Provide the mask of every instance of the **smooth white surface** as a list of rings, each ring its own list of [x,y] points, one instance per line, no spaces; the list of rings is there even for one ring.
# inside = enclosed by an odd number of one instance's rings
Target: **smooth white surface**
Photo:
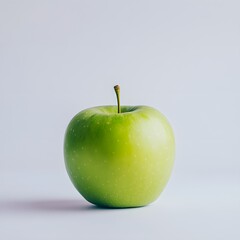
[[[240,93],[240,28],[239,1],[202,0],[190,1],[132,1],[61,1],[34,1],[0,0],[0,206],[0,239],[65,239],[69,238],[92,239],[187,239],[239,239],[240,191],[239,185],[240,167],[239,141],[240,137]],[[176,160],[172,179],[157,203],[145,208],[120,210],[109,210],[95,208],[83,201],[70,182],[65,171],[62,152],[64,132],[69,121],[76,113],[85,108],[100,105],[116,104],[113,86],[117,83],[121,85],[121,95],[122,105],[148,105],[157,108],[167,116],[175,132],[177,149]]]
[[[0,231],[2,239],[19,239],[21,240],[33,238],[37,240],[44,239],[66,239],[70,238],[89,239],[154,239],[225,239],[238,239],[240,236],[239,224],[240,218],[240,197],[239,184],[240,178],[235,176],[225,176],[208,178],[201,176],[191,176],[177,178],[173,177],[167,188],[158,201],[148,206],[142,208],[126,209],[104,209],[98,208],[88,203],[83,199],[73,190],[70,182],[64,174],[53,175],[44,173],[36,175],[26,173],[25,177],[21,174],[16,174],[5,177],[5,189],[3,189],[3,196],[0,200]]]

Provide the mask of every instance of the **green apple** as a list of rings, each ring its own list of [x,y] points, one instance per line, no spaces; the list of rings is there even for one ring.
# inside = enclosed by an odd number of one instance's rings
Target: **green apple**
[[[164,188],[170,176],[174,161],[175,145],[173,132],[171,127],[165,116],[155,109],[147,106],[120,106],[119,95],[120,89],[118,85],[114,87],[117,95],[118,107],[114,106],[103,106],[90,108],[82,111],[75,116],[68,125],[65,135],[64,146],[64,154],[66,169],[73,184],[86,200],[98,206],[118,208],[144,206],[156,200]]]

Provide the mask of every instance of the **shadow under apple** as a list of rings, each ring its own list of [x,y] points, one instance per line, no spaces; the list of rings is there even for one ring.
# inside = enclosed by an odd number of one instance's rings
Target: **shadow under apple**
[[[20,200],[16,200],[0,201],[0,212],[68,212],[99,211],[103,210],[103,211],[120,209],[119,210],[129,209],[127,208],[114,208],[102,207],[94,205],[90,203],[83,199],[37,199],[32,200],[26,199],[22,199]]]

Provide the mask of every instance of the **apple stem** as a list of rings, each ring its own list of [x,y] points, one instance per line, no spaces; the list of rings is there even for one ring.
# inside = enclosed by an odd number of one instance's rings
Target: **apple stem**
[[[118,107],[118,113],[121,113],[120,102],[120,87],[121,86],[118,85],[114,86],[114,89],[116,94]]]

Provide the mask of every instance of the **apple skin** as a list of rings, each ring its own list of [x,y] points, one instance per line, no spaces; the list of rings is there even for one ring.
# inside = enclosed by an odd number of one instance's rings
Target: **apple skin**
[[[167,183],[170,176],[174,161],[175,149],[174,135],[171,127],[165,116],[155,109],[151,107],[143,106],[121,106],[121,113],[117,113],[117,106],[101,106],[87,109],[80,112],[72,119],[67,128],[64,141],[64,151],[65,165],[69,176],[72,182],[81,195],[88,201],[99,206],[116,208],[137,207],[146,205],[157,199]]]

